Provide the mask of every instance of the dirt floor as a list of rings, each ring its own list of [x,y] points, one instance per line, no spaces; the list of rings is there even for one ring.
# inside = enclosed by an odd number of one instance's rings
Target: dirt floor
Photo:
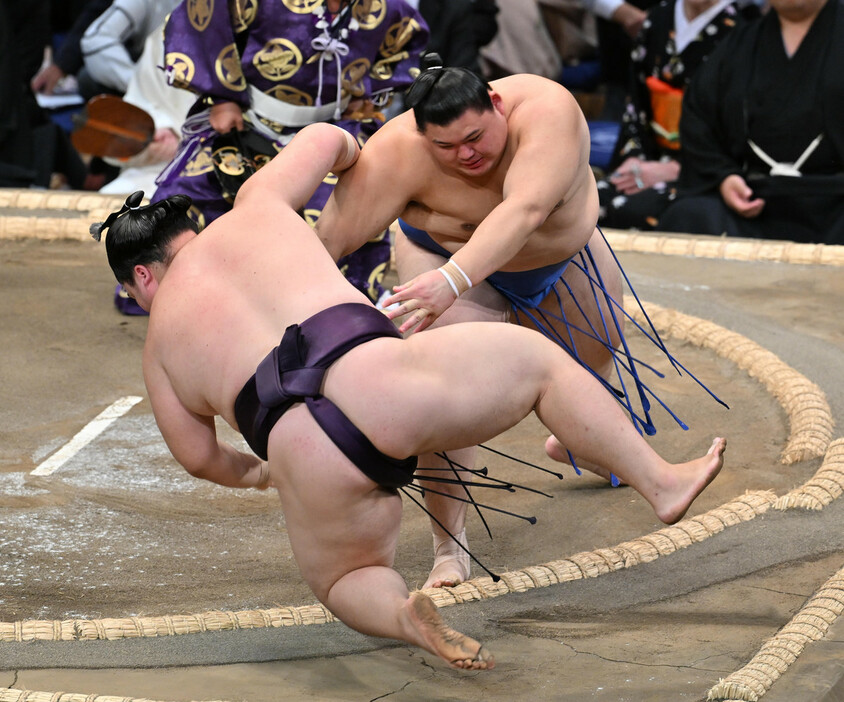
[[[147,319],[119,315],[112,304],[114,285],[102,248],[91,241],[0,240],[0,428],[0,622],[144,617],[313,605],[315,600],[296,572],[276,495],[227,489],[193,479],[173,461],[160,438],[145,396],[140,361]],[[417,651],[356,635],[337,624],[295,632],[220,632],[138,642],[0,643],[0,701],[3,687],[162,699],[420,699],[511,699],[526,693],[538,699],[702,700],[713,685],[745,664],[843,564],[842,510],[835,502],[820,512],[788,511],[761,515],[691,547],[616,573],[444,609],[444,616],[487,638],[500,666],[487,676],[455,674]],[[716,260],[622,252],[622,261],[642,299],[712,322],[748,338],[820,387],[839,424],[844,408],[844,320],[841,316],[844,282],[840,267]],[[669,340],[670,348],[697,377],[731,406],[724,410],[687,376],[680,377],[647,345],[633,338],[633,351],[667,374],[651,385],[691,429],[684,431],[663,410],[654,410],[658,432],[651,443],[673,461],[704,452],[715,434],[729,437],[726,469],[694,505],[688,517],[705,514],[753,490],[782,495],[813,478],[825,455],[784,466],[779,459],[792,429],[781,399],[733,361],[685,340]],[[629,542],[663,528],[639,494],[563,468],[563,480],[484,451],[480,458],[494,475],[544,491],[482,495],[489,504],[538,518],[537,525],[490,512],[491,540],[475,518],[467,529],[475,555],[495,572],[508,573]],[[407,501],[396,567],[413,587],[423,584],[431,562],[431,539],[424,513]],[[48,477],[31,474],[113,403],[125,397],[143,398]],[[489,446],[557,471],[541,450],[546,432],[532,417]],[[219,426],[224,438],[241,442],[226,426]]]

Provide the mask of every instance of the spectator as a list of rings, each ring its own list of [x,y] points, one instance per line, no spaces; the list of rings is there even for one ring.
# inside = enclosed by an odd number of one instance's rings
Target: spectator
[[[32,79],[31,84],[33,92],[51,95],[62,86],[69,77],[77,77],[84,69],[81,45],[82,36],[90,24],[110,6],[112,0],[90,0],[82,4],[54,52]],[[93,79],[87,76],[82,79],[88,93],[82,97],[89,99],[95,95],[105,91],[104,87],[97,85]],[[54,31],[58,28],[54,22]],[[74,85],[78,90],[78,82]]]
[[[546,25],[537,0],[498,0],[498,31],[494,38],[481,52],[484,62],[484,72],[488,77],[496,78],[518,73],[530,73],[557,80],[561,72],[562,64],[559,51]]]
[[[80,42],[84,63],[84,70],[78,76],[80,94],[87,99],[102,92],[108,92],[122,96],[126,91],[137,61],[141,56],[147,36],[163,22],[169,12],[178,4],[180,0],[114,0],[105,11],[87,27]]]
[[[86,187],[87,169],[70,142],[68,135],[50,120],[40,108],[30,87],[30,82],[41,64],[45,47],[49,41],[49,24],[41,19],[49,15],[49,3],[45,0],[34,0],[27,4],[6,0],[0,0],[0,44],[5,48],[0,53],[0,187],[37,187],[46,188],[58,184],[53,176],[58,175],[60,183],[79,190]]]
[[[717,45],[744,20],[735,0],[665,0],[651,9],[633,48],[630,87],[619,136],[610,165],[613,174],[598,183],[601,206],[600,225],[621,228],[654,229],[660,216],[676,195],[676,180],[679,175],[679,124],[683,92],[698,68]],[[757,16],[756,7],[747,11]]]
[[[759,21],[737,29],[726,39],[692,81],[685,97],[681,125],[681,196],[666,212],[658,224],[662,230],[844,245],[844,82],[840,71],[844,63],[844,3],[840,0],[770,0],[771,11]]]

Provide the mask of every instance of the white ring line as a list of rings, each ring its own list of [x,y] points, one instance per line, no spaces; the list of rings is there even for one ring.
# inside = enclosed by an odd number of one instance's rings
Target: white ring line
[[[36,476],[44,476],[51,475],[106,429],[112,423],[127,412],[144,398],[138,396],[126,396],[118,400],[104,410],[81,430],[64,446],[29,473]]]

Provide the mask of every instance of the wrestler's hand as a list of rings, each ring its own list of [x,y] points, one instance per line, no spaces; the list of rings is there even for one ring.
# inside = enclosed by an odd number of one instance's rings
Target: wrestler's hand
[[[390,319],[408,315],[399,328],[401,333],[422,331],[432,324],[456,299],[456,295],[442,274],[436,269],[419,275],[407,283],[393,287],[393,295],[382,302],[385,309],[397,302],[398,307],[384,310]]]
[[[737,174],[732,174],[724,179],[720,186],[720,193],[726,205],[741,216],[750,219],[759,216],[765,205],[765,200],[760,198],[754,198],[752,190],[741,176]]]
[[[225,134],[229,132],[233,129],[240,131],[243,129],[243,114],[240,105],[234,102],[223,102],[214,104],[210,109],[209,116],[210,124],[215,131],[220,134]]]

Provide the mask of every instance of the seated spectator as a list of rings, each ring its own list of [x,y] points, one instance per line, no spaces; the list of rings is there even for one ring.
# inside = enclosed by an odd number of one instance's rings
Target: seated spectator
[[[622,228],[654,229],[659,217],[676,195],[676,180],[679,175],[679,124],[683,92],[694,74],[712,51],[744,19],[735,0],[665,0],[651,10],[633,47],[630,85],[618,140],[610,164],[611,176],[598,182],[601,207],[599,223],[604,226]],[[747,14],[758,14],[754,6]]]
[[[498,0],[499,14],[499,30],[494,39],[482,52],[486,74],[492,78],[521,73],[532,73],[556,80],[560,79],[565,67],[575,65],[581,58],[592,59],[598,57],[599,47],[595,18],[601,16],[634,36],[645,17],[644,11],[624,0]],[[636,2],[653,2],[656,0],[636,0]]]
[[[28,3],[0,0],[0,77],[0,187],[34,187],[45,188],[59,185],[76,189],[85,189],[88,172],[81,158],[72,145],[66,132],[52,122],[36,102],[29,83],[42,63],[44,48],[49,42],[50,26],[42,19],[49,14],[49,3],[45,0],[34,0]]]
[[[89,77],[84,68],[81,45],[81,39],[89,25],[111,5],[111,0],[89,0],[79,9],[67,31],[55,48],[54,52],[32,79],[31,86],[34,92],[49,95],[63,88],[69,79],[74,79],[74,89],[78,90],[80,79],[86,93],[80,93],[85,100],[108,90]]]
[[[770,0],[771,11],[759,21],[738,29],[728,37],[691,82],[683,104],[680,197],[665,213],[658,224],[661,230],[844,245],[844,81],[841,70],[844,65],[844,2],[840,0],[807,0],[798,4],[788,0]]]
[[[600,76],[600,62],[596,18],[592,10],[587,7],[591,0],[540,0],[539,6],[547,28],[556,46],[562,62],[562,71],[558,79],[565,87],[574,92],[595,92],[599,88]]]

